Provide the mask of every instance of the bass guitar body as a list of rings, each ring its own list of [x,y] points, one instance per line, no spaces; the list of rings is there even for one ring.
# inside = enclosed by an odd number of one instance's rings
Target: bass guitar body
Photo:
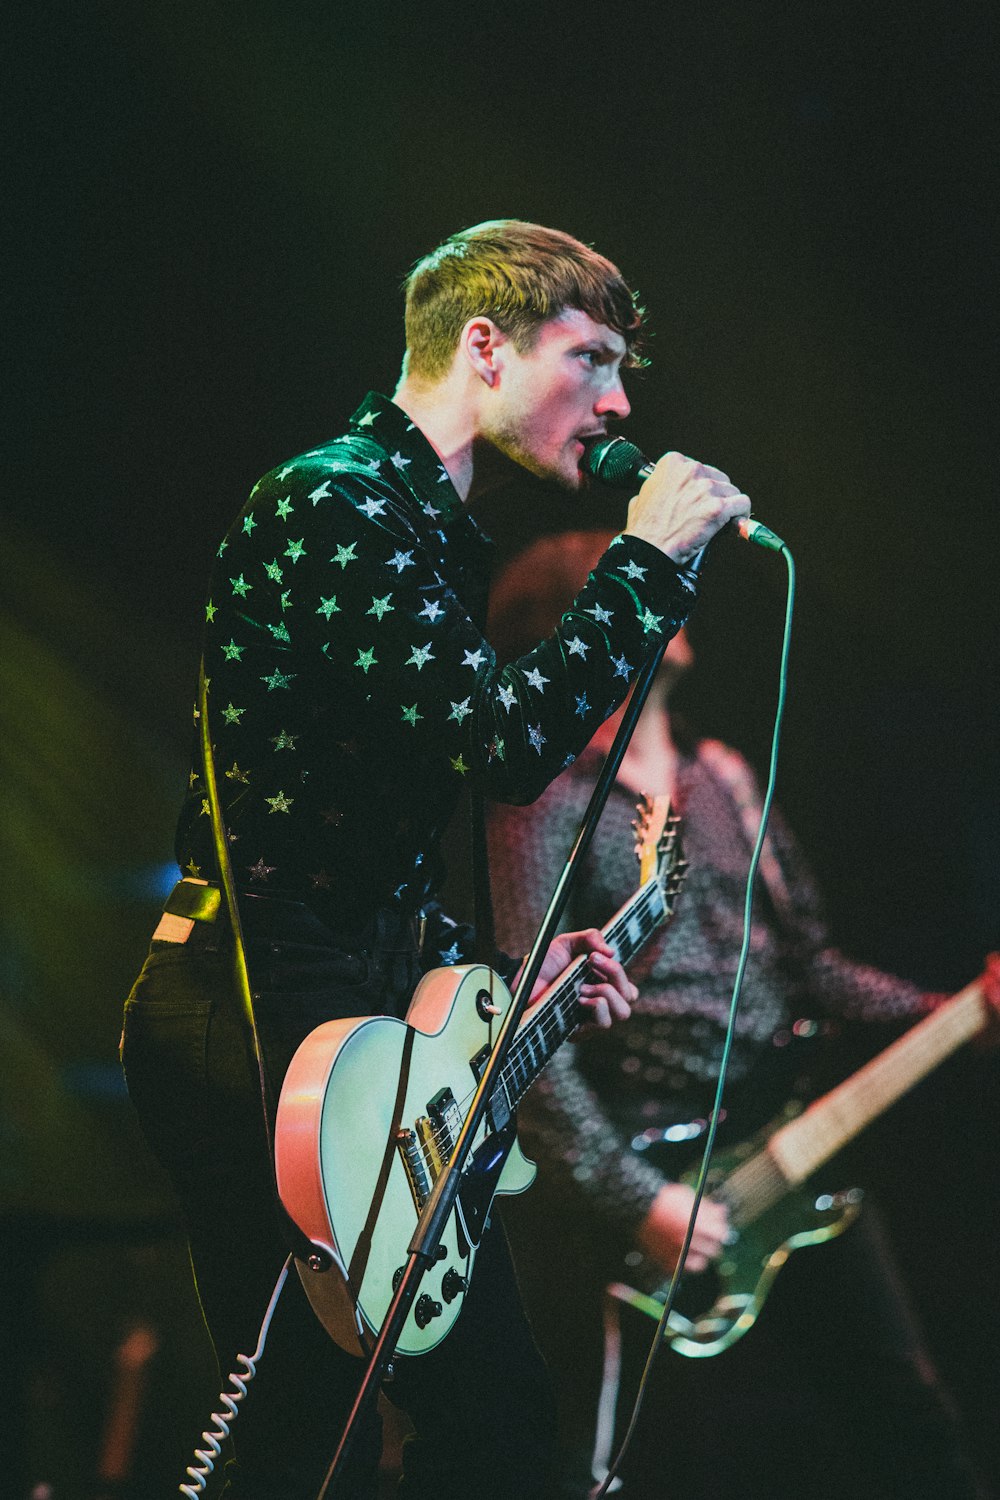
[[[942,1004],[840,1084],[803,1108],[792,1103],[769,1127],[726,1154],[725,1146],[714,1158],[706,1190],[727,1205],[734,1238],[715,1270],[689,1277],[665,1334],[676,1353],[703,1358],[724,1351],[753,1326],[776,1276],[792,1250],[825,1241],[844,1230],[859,1212],[863,1193],[857,1188],[830,1194],[820,1184],[816,1173],[850,1140],[987,1024],[991,1009],[978,979]],[[617,1280],[607,1287],[609,1296],[660,1319],[666,1291],[640,1257],[627,1256],[630,1277],[635,1260],[634,1287]],[[664,1143],[677,1138],[671,1130],[649,1131],[632,1145],[650,1153],[668,1176],[678,1175],[660,1154],[673,1149]]]
[[[702,1272],[685,1276],[665,1334],[675,1352],[694,1358],[712,1357],[724,1351],[745,1334],[756,1321],[777,1276],[793,1251],[828,1241],[846,1230],[861,1210],[863,1191],[853,1187],[832,1192],[816,1177],[776,1195],[767,1179],[770,1164],[765,1145],[778,1127],[778,1122],[739,1146],[715,1152],[705,1192],[727,1201],[727,1182],[741,1183],[752,1199],[754,1175],[759,1178],[763,1208],[747,1213],[745,1199],[734,1205],[732,1239],[720,1261]],[[635,1252],[628,1257],[630,1285],[614,1281],[607,1290],[613,1298],[659,1320],[668,1287],[662,1272]],[[680,1179],[693,1187],[697,1171],[679,1172]],[[657,1162],[668,1175],[675,1174],[676,1164],[663,1160]]]

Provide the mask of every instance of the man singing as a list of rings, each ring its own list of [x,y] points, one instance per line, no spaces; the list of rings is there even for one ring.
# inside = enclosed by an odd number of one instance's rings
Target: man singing
[[[472,934],[441,911],[439,841],[466,779],[492,799],[523,804],[537,797],[622,701],[642,661],[684,624],[696,590],[686,565],[725,523],[749,513],[749,501],[719,471],[668,453],[631,503],[625,532],[609,547],[553,636],[501,670],[483,633],[490,547],[470,515],[470,503],[524,471],[578,491],[586,446],[629,412],[621,372],[637,362],[642,315],[615,265],[564,233],[505,219],[459,232],[416,265],[407,282],[405,365],[395,396],[367,395],[344,434],[276,467],[257,484],[220,547],[206,606],[205,645],[209,731],[264,1056],[276,1089],[300,1041],[325,1019],[380,1013],[403,1015],[422,971],[468,958]],[[232,974],[231,939],[221,906],[204,894],[218,887],[209,800],[199,751],[178,828],[179,882],[127,1004],[123,1056],[130,1091],[151,1146],[171,1174],[185,1215],[198,1291],[223,1375],[250,1350],[286,1250],[273,1199],[256,1064]],[[552,1453],[552,1405],[547,1379],[521,1310],[504,1239],[496,1221],[484,1236],[467,1302],[454,1330],[434,1352],[400,1363],[388,1393],[413,1419],[400,1494],[437,1500],[546,1495]],[[239,1412],[225,1493],[233,1500],[312,1500],[321,1486],[363,1369],[328,1338],[293,1277],[280,1300],[260,1369]],[[535,988],[538,992],[584,951],[601,978],[584,993],[598,1026],[627,1016],[634,988],[595,929],[554,940]],[[374,1420],[357,1436],[343,1494],[374,1495],[379,1444]],[[497,954],[495,966],[508,978],[517,965]]]

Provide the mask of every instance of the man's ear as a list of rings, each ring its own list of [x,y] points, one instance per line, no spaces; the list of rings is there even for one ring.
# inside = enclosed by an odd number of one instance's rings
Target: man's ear
[[[508,336],[488,317],[480,316],[467,321],[459,337],[458,351],[467,361],[476,375],[491,388],[497,384],[504,366],[509,342]]]

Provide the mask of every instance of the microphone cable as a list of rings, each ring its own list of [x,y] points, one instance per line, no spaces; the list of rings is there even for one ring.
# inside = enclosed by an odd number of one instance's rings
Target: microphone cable
[[[690,1246],[699,1209],[704,1195],[720,1114],[727,1071],[733,1042],[743,980],[749,956],[754,885],[763,848],[776,783],[779,743],[787,693],[788,664],[795,596],[795,564],[790,549],[784,542],[774,549],[781,552],[786,564],[788,579],[777,697],[772,733],[767,784],[763,798],[758,831],[749,866],[745,890],[742,940],[713,1105],[687,1227],[661,1313],[639,1383],[625,1435],[605,1475],[590,1493],[590,1500],[603,1500],[616,1477],[634,1436],[656,1358],[663,1344]]]

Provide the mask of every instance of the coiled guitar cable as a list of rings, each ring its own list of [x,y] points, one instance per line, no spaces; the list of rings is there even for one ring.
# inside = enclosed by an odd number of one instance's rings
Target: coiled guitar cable
[[[249,1384],[256,1374],[257,1366],[264,1350],[271,1321],[290,1269],[293,1257],[290,1252],[282,1266],[262,1322],[256,1347],[251,1355],[240,1353],[236,1356],[237,1369],[228,1374],[228,1390],[225,1386],[219,1395],[220,1410],[211,1414],[210,1421],[216,1425],[203,1431],[200,1441],[206,1446],[195,1449],[194,1458],[197,1462],[189,1466],[186,1471],[192,1482],[179,1485],[179,1492],[190,1500],[197,1500],[204,1492],[207,1481],[215,1467],[215,1461],[221,1455],[221,1443],[229,1437],[231,1427],[239,1413],[239,1405],[246,1396]]]

